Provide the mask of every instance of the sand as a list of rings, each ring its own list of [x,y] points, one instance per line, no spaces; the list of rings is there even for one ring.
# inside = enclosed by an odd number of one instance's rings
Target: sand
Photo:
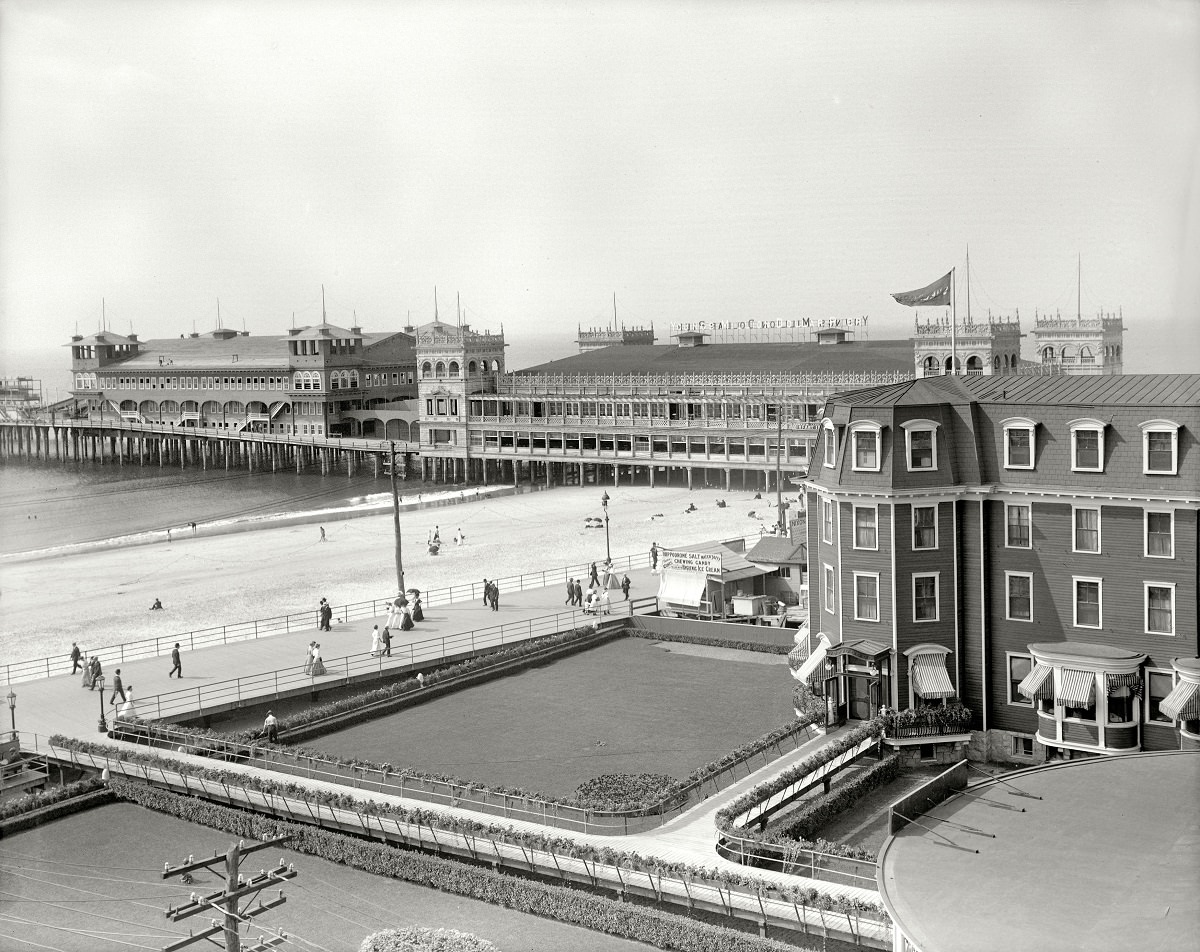
[[[67,653],[73,640],[86,647],[108,645],[313,609],[322,596],[337,604],[387,597],[396,587],[391,513],[323,524],[328,541],[320,542],[317,524],[276,526],[209,538],[199,537],[28,561],[5,561],[0,568],[0,638],[5,662]],[[406,585],[427,590],[488,578],[514,576],[605,557],[604,530],[584,528],[585,517],[603,517],[600,496],[608,491],[612,557],[645,554],[653,540],[666,547],[753,535],[774,519],[773,496],[755,500],[754,493],[639,487],[588,486],[466,501],[452,506],[400,514]],[[444,544],[438,556],[428,555],[426,538],[439,525]],[[451,539],[460,528],[467,544],[455,547]],[[157,597],[165,611],[147,610]],[[716,499],[727,500],[727,508],[717,508]],[[694,502],[697,512],[684,512]]]

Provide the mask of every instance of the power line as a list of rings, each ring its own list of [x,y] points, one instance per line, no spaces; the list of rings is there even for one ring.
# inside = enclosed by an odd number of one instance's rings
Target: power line
[[[75,929],[34,920],[30,920],[4,913],[0,913],[0,920],[20,923],[24,925],[30,925],[83,936],[93,939],[98,937],[87,931]],[[131,947],[150,950],[150,952],[157,952],[154,946],[128,942],[110,937],[107,941]]]
[[[93,879],[109,883],[123,883],[157,887],[162,888],[175,888],[160,882],[154,882],[110,876],[93,875],[52,870],[34,870],[45,875],[58,875],[73,878]],[[0,869],[6,869],[14,871],[24,868],[21,864],[12,865],[0,862]],[[82,864],[71,864],[93,869],[99,871],[104,869],[104,867],[93,866],[89,867]]]
[[[29,854],[15,853],[6,849],[0,854],[0,859],[6,859],[10,857],[25,859],[45,864],[101,870],[117,870],[159,873],[160,869],[144,867],[130,867],[75,863],[70,863],[63,861],[45,859]]]
[[[39,948],[49,950],[49,952],[66,952],[57,947],[35,942],[34,941],[16,936],[11,936],[5,935],[4,938],[23,943]]]

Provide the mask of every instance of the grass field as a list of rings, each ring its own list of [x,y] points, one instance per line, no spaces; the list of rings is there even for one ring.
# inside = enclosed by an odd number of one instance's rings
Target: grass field
[[[172,924],[163,914],[166,905],[186,901],[191,892],[208,893],[224,887],[214,875],[200,871],[191,886],[160,879],[164,861],[177,865],[190,854],[204,858],[233,845],[232,836],[126,804],[98,807],[0,841],[0,948],[9,951],[52,949],[62,952],[122,952],[131,948],[159,949],[194,930],[208,927],[211,916],[203,915]],[[557,952],[575,949],[602,952],[638,952],[652,947],[535,917],[489,904],[357,871],[309,856],[273,848],[250,856],[245,867],[251,874],[285,856],[300,873],[283,888],[289,902],[261,917],[266,926],[285,929],[293,938],[284,950],[354,952],[367,934],[385,927],[418,926],[459,929],[490,940],[503,952]]]
[[[791,678],[784,657],[731,651],[712,652],[629,637],[308,741],[306,746],[435,773],[569,796],[582,781],[607,773],[661,773],[680,777],[791,718]]]

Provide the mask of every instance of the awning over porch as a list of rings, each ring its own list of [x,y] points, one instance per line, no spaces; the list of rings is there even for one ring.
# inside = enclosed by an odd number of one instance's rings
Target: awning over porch
[[[668,570],[662,574],[658,595],[659,599],[674,604],[684,605],[699,608],[706,590],[707,577],[702,574],[687,572],[672,572]]]
[[[1037,663],[1033,668],[1017,686],[1017,692],[1033,701],[1053,699],[1054,694],[1053,687],[1053,667]]]
[[[1056,698],[1056,705],[1074,707],[1089,707],[1095,703],[1096,676],[1094,672],[1077,670],[1064,667],[1061,672],[1059,689]]]
[[[828,637],[822,631],[818,636],[818,643],[808,657],[795,672],[795,677],[801,681],[805,681],[824,663],[829,645]]]
[[[914,691],[925,699],[949,698],[956,694],[945,665],[945,654],[918,654],[911,661],[911,673]]]
[[[1188,681],[1180,681],[1176,686],[1159,705],[1159,710],[1173,719],[1191,720],[1200,719],[1200,683]]]

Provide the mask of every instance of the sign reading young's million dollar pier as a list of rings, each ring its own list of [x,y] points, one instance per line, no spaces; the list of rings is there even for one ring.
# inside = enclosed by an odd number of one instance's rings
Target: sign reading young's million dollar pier
[[[868,316],[855,317],[836,317],[820,318],[721,320],[671,323],[670,330],[672,336],[684,333],[701,333],[711,335],[714,343],[747,343],[796,342],[807,340],[812,332],[821,330],[867,328]]]

